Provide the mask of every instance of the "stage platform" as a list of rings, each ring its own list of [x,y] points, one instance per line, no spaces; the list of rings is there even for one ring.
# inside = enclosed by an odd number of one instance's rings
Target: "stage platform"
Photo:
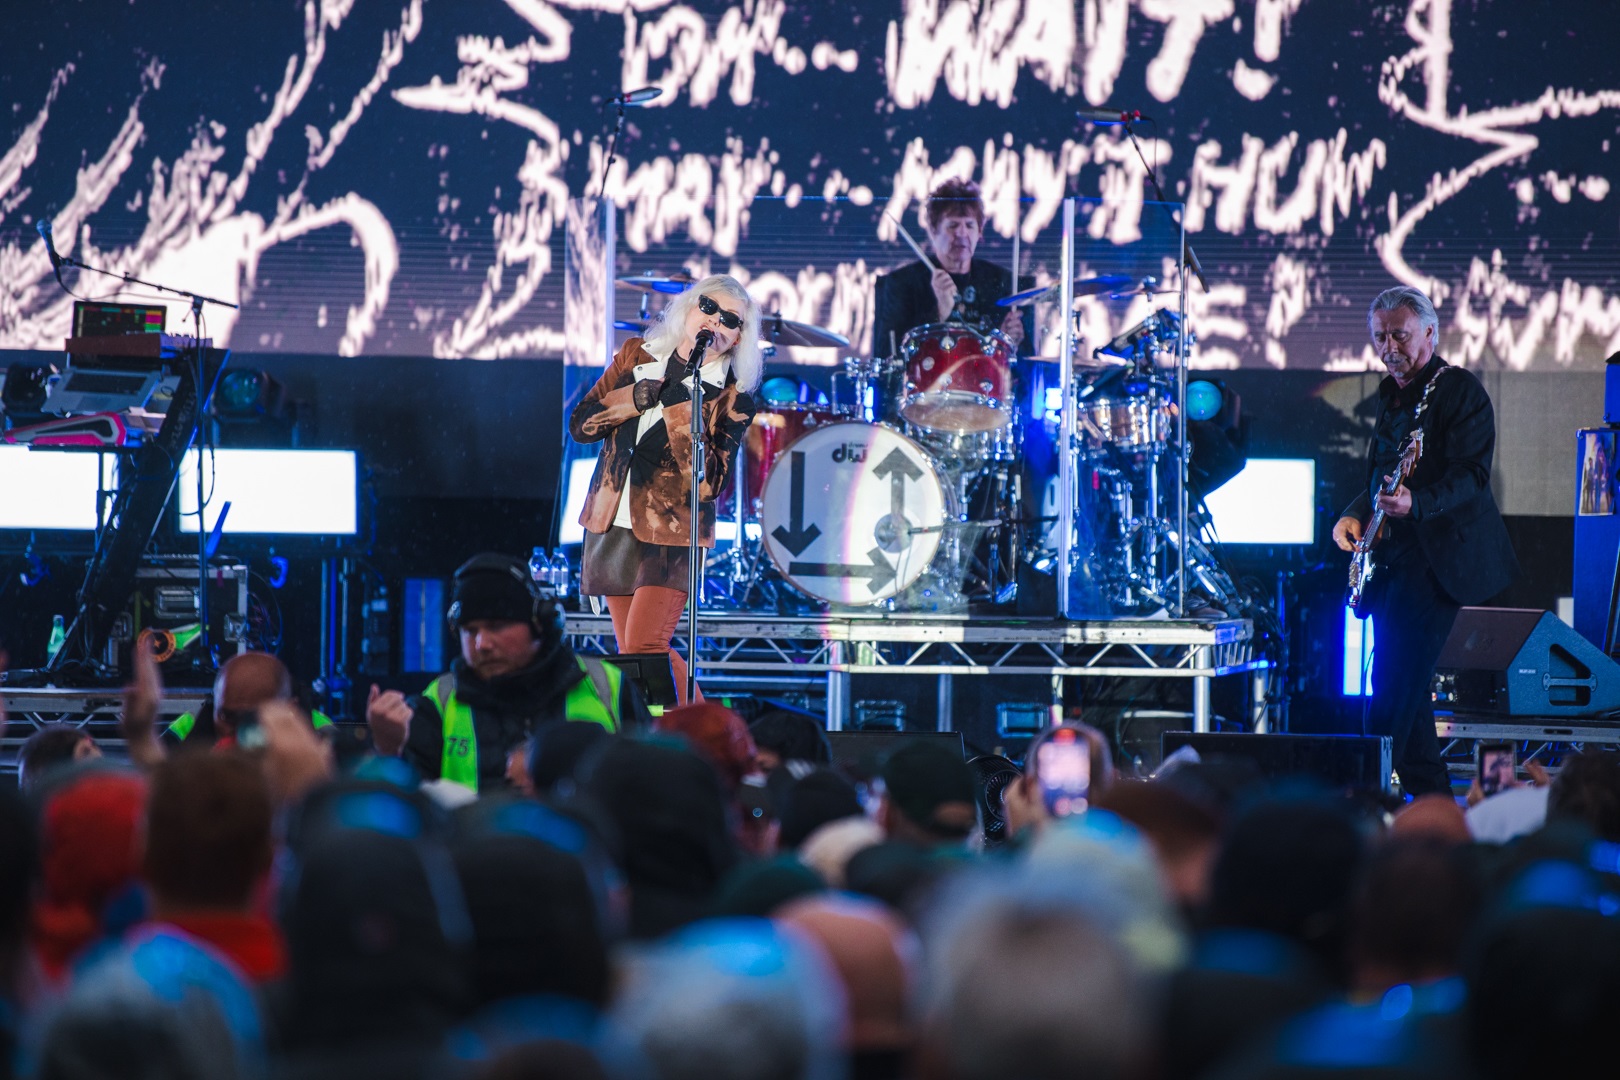
[[[1251,721],[1264,731],[1267,660],[1253,648],[1253,625],[1248,619],[1075,621],[947,615],[841,613],[808,617],[778,617],[749,613],[699,613],[698,676],[708,684],[764,692],[825,687],[829,730],[843,730],[850,720],[850,676],[871,674],[937,678],[938,729],[952,730],[951,679],[994,674],[1048,677],[1054,701],[1062,701],[1063,679],[1111,677],[1191,679],[1194,730],[1209,731],[1211,680],[1228,675],[1251,674],[1254,705]],[[567,632],[576,650],[587,653],[616,652],[610,618],[604,614],[569,613]],[[674,644],[684,656],[686,621],[682,620]]]
[[[46,724],[60,722],[86,728],[103,746],[121,751],[123,743],[117,724],[124,704],[121,689],[91,689],[44,687],[34,688],[0,686],[0,700],[10,718],[0,745],[0,774],[16,772],[18,752],[28,737]],[[181,714],[195,711],[213,695],[210,688],[167,688],[158,709],[160,731]]]
[[[1520,744],[1519,763],[1535,760],[1555,771],[1564,757],[1590,746],[1620,746],[1620,719],[1521,717],[1442,713],[1436,712],[1436,730],[1441,742],[1442,757],[1453,774],[1471,779],[1474,772],[1474,746],[1479,742],[1512,742]]]

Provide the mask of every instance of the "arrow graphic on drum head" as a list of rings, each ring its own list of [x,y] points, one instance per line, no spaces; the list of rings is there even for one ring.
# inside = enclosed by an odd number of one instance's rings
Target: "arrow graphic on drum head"
[[[791,451],[790,456],[790,519],[788,527],[777,526],[770,534],[794,556],[802,554],[822,533],[815,524],[805,526],[803,520],[804,513],[805,455],[803,451]]]
[[[873,469],[873,475],[880,477],[889,476],[891,480],[891,513],[898,522],[903,516],[905,483],[907,479],[918,480],[924,476],[922,471],[901,448],[897,447]]]
[[[869,564],[857,564],[790,562],[789,574],[810,577],[847,578],[865,578],[870,592],[875,594],[895,580],[895,569],[885,560],[883,550],[879,547],[874,547],[867,552]]]

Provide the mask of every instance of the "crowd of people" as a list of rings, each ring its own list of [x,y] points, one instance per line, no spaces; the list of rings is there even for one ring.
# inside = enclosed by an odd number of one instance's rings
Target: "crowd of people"
[[[603,684],[571,653],[549,614],[503,593],[504,567],[489,562],[458,580],[463,654],[438,700],[372,693],[370,744],[344,746],[336,724],[317,729],[276,657],[243,653],[223,666],[210,712],[177,741],[156,719],[163,688],[150,652],[140,651],[124,714],[127,755],[106,754],[79,728],[44,728],[27,739],[17,791],[0,796],[0,1074],[70,1080],[111,1077],[436,1077],[724,1080],[1498,1076],[1571,1075],[1602,1059],[1620,984],[1620,755],[1590,751],[1470,809],[1439,793],[1404,804],[1262,777],[1240,762],[1172,760],[1151,779],[1119,774],[1102,733],[1073,721],[1037,738],[1018,777],[992,789],[937,739],[904,740],[859,783],[836,766],[819,719],[776,708],[752,720],[710,701],[650,714],[632,687]],[[464,720],[467,768],[448,768]],[[613,707],[592,711],[568,702],[606,693]],[[470,698],[472,718],[453,719],[455,694]]]

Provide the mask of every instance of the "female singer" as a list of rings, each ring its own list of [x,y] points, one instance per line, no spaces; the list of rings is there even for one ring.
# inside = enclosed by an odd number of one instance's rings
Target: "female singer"
[[[570,433],[578,443],[603,442],[580,518],[586,533],[583,552],[581,594],[606,597],[620,653],[669,652],[682,705],[685,701],[686,664],[669,645],[688,598],[691,464],[690,359],[701,331],[712,335],[701,364],[706,451],[705,474],[700,489],[699,544],[706,549],[714,545],[715,497],[730,484],[736,456],[757,406],[753,394],[761,380],[760,311],[741,284],[728,275],[709,276],[671,302],[644,339],[632,337],[621,346],[608,368],[571,414]]]

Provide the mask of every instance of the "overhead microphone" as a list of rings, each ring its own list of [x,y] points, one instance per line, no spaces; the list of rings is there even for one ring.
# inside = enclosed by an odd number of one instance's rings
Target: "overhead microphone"
[[[1089,107],[1076,110],[1076,118],[1100,125],[1128,125],[1147,119],[1137,110],[1119,110],[1106,107]]]
[[[653,86],[625,92],[610,99],[606,104],[621,107],[640,107],[660,98],[664,92],[664,88],[657,86]]]
[[[59,271],[61,263],[61,259],[54,247],[53,232],[52,225],[49,219],[43,217],[36,222],[36,230],[44,242],[49,259],[53,269]]]

